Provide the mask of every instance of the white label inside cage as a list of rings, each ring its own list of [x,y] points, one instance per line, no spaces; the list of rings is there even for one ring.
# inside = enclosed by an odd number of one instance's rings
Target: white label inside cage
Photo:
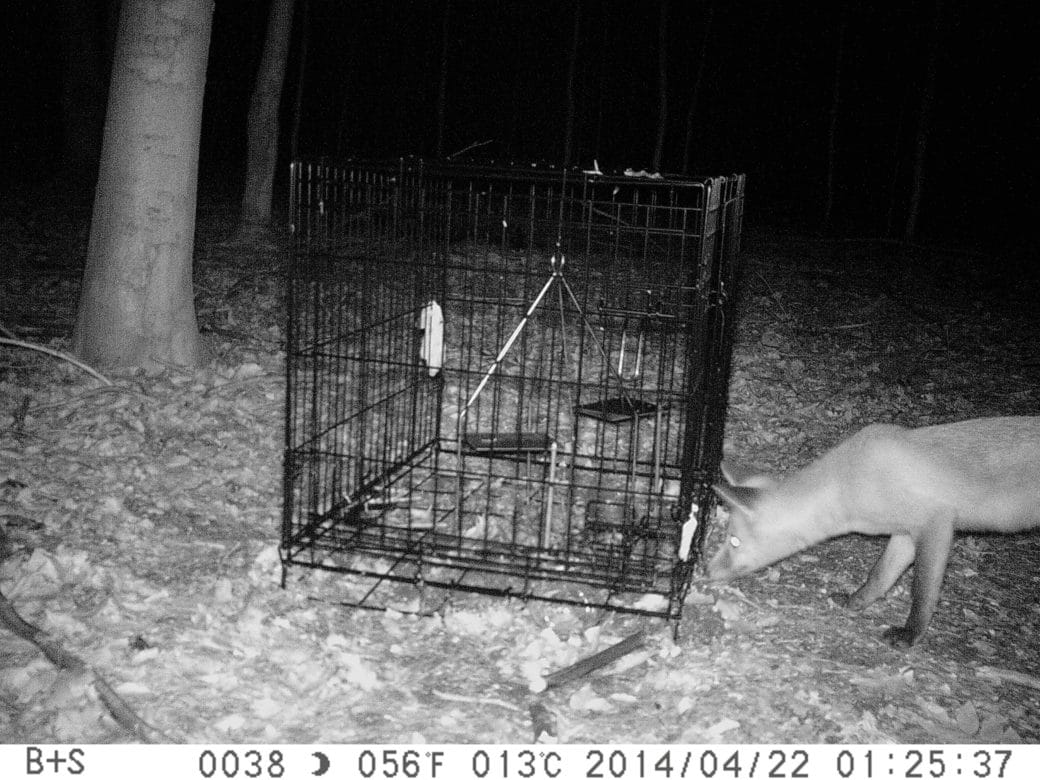
[[[689,518],[683,525],[681,535],[678,553],[680,560],[687,561],[694,533],[698,525],[696,518],[696,513],[698,508],[695,502],[691,507]]]
[[[437,302],[430,300],[421,311],[419,326],[423,333],[420,349],[420,356],[427,366],[431,377],[436,376],[440,371],[443,361],[443,327],[444,323],[442,310]]]

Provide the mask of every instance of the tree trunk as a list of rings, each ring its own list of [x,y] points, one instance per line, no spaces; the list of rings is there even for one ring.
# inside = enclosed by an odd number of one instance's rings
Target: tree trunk
[[[447,77],[449,53],[449,38],[451,7],[451,0],[444,0],[442,16],[441,46],[439,70],[439,79],[436,112],[437,116],[435,158],[444,159],[445,153],[444,149],[447,93]]]
[[[260,238],[270,225],[274,178],[277,164],[280,106],[291,34],[294,0],[272,0],[263,52],[259,66],[247,120],[247,169],[241,205],[237,239],[243,241],[252,241]]]
[[[309,39],[309,0],[301,0],[301,10],[299,42],[299,64],[297,72],[297,80],[294,98],[294,105],[290,138],[290,156],[293,161],[298,157],[299,141],[299,133],[301,124]]]
[[[521,103],[524,94],[523,83],[525,72],[524,51],[523,0],[512,0],[505,4],[505,13],[508,14],[509,26],[512,32],[510,44],[512,61],[512,78],[510,86],[509,112],[503,112],[505,124],[502,130],[502,136],[506,141],[505,147],[507,157],[513,161],[522,157],[519,151],[521,143],[520,131]]]
[[[713,0],[708,0],[705,13],[704,30],[699,55],[698,65],[690,95],[688,108],[686,116],[682,166],[681,171],[683,175],[689,174],[692,160],[692,142],[700,92],[703,83],[707,62],[707,55],[712,28],[715,4]]]
[[[828,135],[826,187],[826,201],[823,221],[825,230],[830,231],[832,224],[834,203],[835,175],[837,152],[837,129],[840,112],[840,91],[844,53],[844,46],[850,10],[847,2],[843,2],[839,10],[841,16],[839,23],[839,30],[836,50]]]
[[[87,362],[101,366],[125,365],[152,368],[169,364],[197,365],[203,357],[193,302],[192,270],[200,125],[214,0],[185,0],[177,5],[159,0],[126,0],[121,12],[87,258],[74,337],[74,351]]]
[[[605,111],[604,107],[607,101],[605,85],[606,79],[608,57],[612,58],[612,53],[608,51],[608,47],[613,40],[612,31],[613,23],[613,7],[610,3],[603,5],[600,25],[600,34],[596,59],[596,82],[595,93],[596,97],[595,120],[595,127],[593,132],[592,153],[593,159],[598,160],[601,156]]]
[[[667,89],[667,50],[668,16],[668,0],[660,0],[660,6],[658,40],[658,105],[659,109],[656,140],[653,155],[652,168],[656,173],[661,170],[667,125],[668,110]]]
[[[350,30],[341,40],[341,59],[336,60],[335,67],[339,68],[340,76],[336,99],[335,144],[335,156],[340,157],[347,156],[351,145],[352,133],[355,129],[354,119],[356,98],[355,79],[360,70],[357,66],[359,41],[357,31]]]
[[[915,147],[915,153],[907,220],[904,233],[904,240],[911,241],[916,237],[922,195],[924,187],[925,170],[932,109],[943,18],[943,0],[935,0],[935,10],[929,48],[925,79],[922,92]]]
[[[575,0],[571,48],[569,53],[566,84],[565,133],[562,165],[566,168],[571,164],[573,152],[574,138],[574,131],[577,110],[576,106],[575,83],[580,33],[581,13],[581,0]]]
[[[901,213],[901,201],[898,191],[903,159],[902,142],[911,94],[911,82],[907,81],[904,87],[900,102],[900,106],[892,146],[893,151],[891,173],[889,178],[888,199],[888,207],[886,212],[885,237],[893,239],[896,235],[896,226],[897,213]]]

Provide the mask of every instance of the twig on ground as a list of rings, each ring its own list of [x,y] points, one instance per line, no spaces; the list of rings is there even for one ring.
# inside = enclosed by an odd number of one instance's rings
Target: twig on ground
[[[547,676],[545,680],[547,689],[559,686],[583,676],[598,668],[606,665],[641,647],[645,639],[645,634],[641,629],[609,647]]]
[[[36,627],[22,619],[4,595],[0,591],[0,623],[15,634],[35,645],[57,668],[75,673],[89,672],[98,695],[116,722],[131,734],[142,741],[151,742],[157,737],[171,742],[169,736],[147,723],[136,714],[111,687],[98,672],[92,669],[77,656],[67,651]]]
[[[517,706],[498,698],[493,698],[471,697],[448,693],[434,689],[430,692],[436,697],[443,700],[448,701],[463,703],[484,704],[497,706],[516,711],[521,711],[521,708]]]
[[[93,376],[107,385],[112,386],[113,382],[89,366],[66,353],[40,345],[18,339],[6,338],[0,338],[0,344],[28,349],[44,353],[66,361]]]
[[[1002,681],[1016,684],[1035,689],[1040,691],[1040,678],[1035,676],[1012,670],[989,666],[981,666],[976,669],[976,673],[981,676],[994,677]]]

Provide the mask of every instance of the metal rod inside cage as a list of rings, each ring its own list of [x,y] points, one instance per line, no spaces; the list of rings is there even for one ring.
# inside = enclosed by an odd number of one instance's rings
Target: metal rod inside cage
[[[559,271],[555,271],[546,282],[498,354],[490,367],[470,397],[461,411],[459,419],[461,424],[470,408],[476,400],[511,349],[513,345],[522,332],[535,311],[559,274]]]

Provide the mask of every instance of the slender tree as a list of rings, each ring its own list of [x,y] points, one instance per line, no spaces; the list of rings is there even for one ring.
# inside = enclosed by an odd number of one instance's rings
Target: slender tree
[[[886,213],[885,236],[891,238],[895,236],[896,230],[897,212],[901,212],[900,206],[899,183],[901,175],[903,155],[902,142],[912,92],[911,82],[907,81],[904,86],[900,101],[898,114],[892,142],[892,165],[889,181],[888,191],[889,195]]]
[[[915,145],[914,163],[907,219],[904,232],[904,240],[911,241],[916,237],[922,194],[924,189],[925,171],[933,102],[943,21],[943,0],[935,0],[934,13],[928,51],[925,79],[922,90]]]
[[[654,171],[661,171],[667,127],[668,113],[668,86],[667,81],[668,59],[667,41],[668,35],[668,0],[660,0],[659,13],[658,40],[658,119],[652,166]]]
[[[601,10],[601,19],[599,25],[600,33],[598,45],[595,57],[596,68],[595,83],[595,119],[592,144],[592,156],[598,160],[602,154],[603,129],[605,122],[605,106],[608,100],[606,87],[607,63],[610,56],[608,49],[612,41],[613,21],[613,15],[614,5],[606,3]]]
[[[279,113],[292,27],[294,0],[271,0],[265,41],[247,119],[247,159],[245,183],[241,203],[237,239],[243,241],[254,241],[260,239],[270,224],[274,177],[276,172],[279,134]]]
[[[835,174],[837,154],[837,131],[841,99],[841,84],[846,34],[850,10],[848,2],[841,2],[839,10],[840,16],[837,43],[835,54],[834,76],[832,88],[832,97],[830,110],[828,136],[826,185],[826,201],[823,221],[825,229],[829,230],[832,225],[835,190]]]
[[[358,32],[351,27],[340,40],[340,59],[337,64],[340,75],[338,88],[335,95],[336,115],[334,148],[336,156],[346,156],[350,147],[351,133],[354,128],[356,97],[356,74],[360,71],[357,66],[359,42]]]
[[[510,40],[510,55],[512,62],[508,112],[503,112],[504,125],[501,136],[506,139],[506,153],[512,160],[520,157],[519,149],[522,141],[520,131],[521,104],[524,92],[523,83],[525,74],[523,54],[525,36],[523,24],[524,0],[508,0],[504,4],[504,11],[508,19],[508,27],[512,32]]]
[[[566,84],[565,132],[562,164],[565,168],[570,165],[572,161],[577,110],[575,89],[581,21],[581,0],[574,0],[574,11],[571,46],[568,57]]]
[[[290,154],[294,160],[298,155],[300,126],[302,117],[303,99],[307,61],[310,28],[309,21],[309,12],[310,0],[301,0],[301,16],[299,24],[299,65],[298,65],[290,139]]]
[[[436,112],[437,118],[435,155],[437,159],[443,159],[445,154],[444,150],[447,95],[447,78],[449,55],[449,39],[451,8],[451,0],[444,0],[442,15],[441,45],[437,102]]]
[[[113,60],[120,13],[121,4],[120,0],[103,0],[103,25],[104,31],[103,42],[105,58],[105,62],[110,66]]]
[[[63,141],[63,161],[67,169],[77,176],[93,177],[100,156],[104,115],[105,82],[103,77],[104,43],[101,22],[92,3],[82,0],[61,0],[58,4],[59,29],[63,64],[61,97]]]
[[[695,123],[699,106],[699,99],[707,64],[707,56],[713,21],[715,4],[714,0],[707,0],[705,12],[704,26],[696,71],[690,94],[685,123],[682,165],[681,170],[684,175],[690,172],[692,157],[692,146]]]
[[[214,0],[184,0],[178,4],[159,0],[125,0],[121,9],[89,243],[74,339],[74,350],[82,359],[99,366],[132,365],[152,368],[170,363],[194,365],[203,358],[193,301],[192,270],[200,125]]]

